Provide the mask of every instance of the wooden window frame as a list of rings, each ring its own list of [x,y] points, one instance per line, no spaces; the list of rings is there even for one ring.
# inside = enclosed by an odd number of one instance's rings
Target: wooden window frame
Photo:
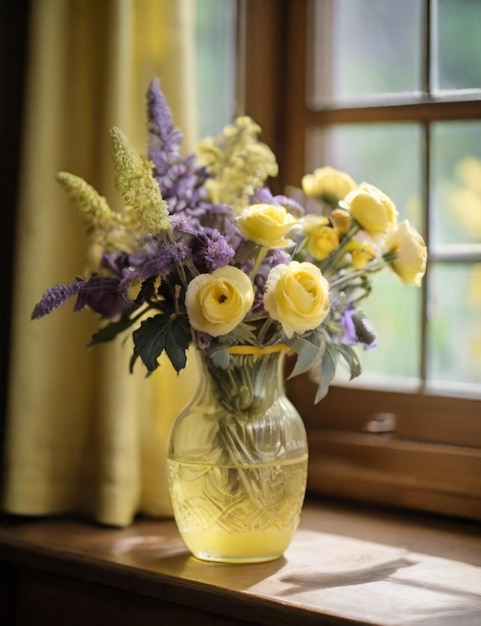
[[[313,404],[315,386],[306,375],[288,382],[288,391],[307,424],[310,448],[309,489],[315,493],[404,507],[481,520],[481,401],[459,397],[446,397],[426,393],[421,389],[415,393],[382,391],[351,386],[331,388],[326,398],[318,405]],[[275,151],[280,167],[280,176],[274,183],[279,191],[290,185],[298,187],[305,170],[306,137],[308,129],[325,127],[335,124],[417,121],[423,124],[428,151],[430,122],[481,119],[481,100],[475,95],[436,98],[427,95],[412,102],[400,98],[381,107],[361,104],[357,106],[309,108],[307,96],[307,46],[309,42],[309,0],[240,0],[241,67],[245,68],[242,78],[244,111],[255,119],[263,129],[262,139]],[[436,260],[456,257],[457,251],[450,249],[436,251]],[[473,245],[472,255],[475,260],[481,259],[481,251]],[[426,36],[425,55],[429,66],[430,47]],[[429,25],[429,2],[425,2],[426,16]],[[424,160],[429,168],[429,153]],[[430,84],[426,73],[425,83]]]

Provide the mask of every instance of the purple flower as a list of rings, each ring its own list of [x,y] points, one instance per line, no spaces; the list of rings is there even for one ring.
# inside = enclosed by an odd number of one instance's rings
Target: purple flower
[[[216,230],[209,228],[203,228],[202,231],[195,235],[191,242],[192,253],[194,262],[200,273],[208,273],[226,265],[231,261],[235,254],[234,250],[228,243],[223,235]]]
[[[128,299],[120,288],[120,280],[115,277],[94,276],[87,281],[84,281],[78,291],[78,295],[74,310],[76,312],[81,310],[86,306],[102,316],[108,318],[112,317],[132,307],[133,303]]]
[[[183,138],[181,131],[174,126],[171,111],[160,89],[160,82],[157,78],[151,81],[147,94],[148,136],[148,156],[153,162],[158,176],[164,176],[169,166],[171,159],[179,156],[179,146]]]
[[[342,320],[344,331],[344,335],[342,339],[343,343],[352,344],[359,344],[363,345],[365,349],[371,348],[376,346],[377,340],[376,334],[369,323],[366,317],[360,312],[355,309],[353,305],[349,305],[343,313]]]
[[[174,125],[170,108],[160,90],[160,84],[158,79],[154,79],[149,86],[147,100],[148,130],[148,156],[154,164],[153,174],[159,185],[163,197],[169,207],[169,211],[173,213],[194,208],[206,198],[206,192],[202,185],[206,177],[204,169],[195,167],[195,155],[181,156],[179,148],[183,135]]]
[[[283,250],[279,249],[275,249],[270,251],[263,262],[260,266],[256,275],[254,278],[254,284],[256,288],[255,298],[251,310],[250,315],[254,317],[265,315],[267,315],[263,302],[266,289],[266,284],[268,275],[272,268],[282,263],[288,264],[291,259],[290,255]]]
[[[282,206],[295,215],[299,215],[300,216],[304,214],[304,208],[297,202],[291,198],[281,195],[273,196],[271,192],[267,187],[263,187],[256,190],[253,198],[253,202],[258,203],[272,204],[273,205]]]
[[[142,281],[151,277],[167,275],[173,268],[177,264],[184,264],[191,256],[191,252],[188,246],[182,242],[175,242],[173,243],[164,243],[155,256],[138,265],[135,269],[131,268],[120,283],[121,290],[126,290],[128,286],[138,281]]]
[[[209,175],[204,167],[196,166],[196,156],[192,154],[185,157],[180,154],[179,146],[182,139],[182,133],[174,127],[171,111],[160,89],[159,80],[152,80],[148,92],[148,107],[147,105],[149,137],[148,155],[154,164],[153,174],[159,185],[163,199],[167,202],[171,215],[181,213],[198,220],[202,225],[216,227],[216,223],[209,223],[220,216],[224,219],[230,219],[233,223],[232,210],[224,205],[215,205],[208,201],[207,194],[204,184]],[[224,232],[223,228],[218,229]]]
[[[39,319],[51,312],[62,304],[72,296],[77,294],[86,281],[79,281],[68,285],[62,284],[47,289],[39,302],[35,306],[30,319]]]

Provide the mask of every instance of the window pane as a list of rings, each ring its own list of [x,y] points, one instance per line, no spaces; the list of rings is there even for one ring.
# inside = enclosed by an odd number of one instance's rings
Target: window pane
[[[479,89],[481,85],[481,39],[480,35],[481,15],[481,2],[477,0],[437,0],[437,9],[434,13],[436,23],[433,28],[436,37],[433,43],[433,69],[434,81],[433,88],[440,90],[467,89]]]
[[[428,383],[433,383],[433,386],[442,381],[441,390],[450,382],[476,386],[478,389],[470,389],[481,395],[481,263],[469,265],[440,263],[432,267],[429,286],[430,297],[428,339]]]
[[[400,2],[389,0],[316,0],[314,7],[314,21],[313,98],[314,106],[320,106],[327,102],[341,103],[379,94],[388,94],[420,92],[422,85],[422,47],[423,3],[418,0],[404,0]]]
[[[401,384],[400,379],[404,379],[404,385],[409,381],[417,383],[420,369],[420,324],[421,290],[403,285],[390,270],[385,270],[373,278],[373,293],[362,305],[363,310],[375,329],[378,339],[376,347],[360,354],[363,371],[363,383],[368,385],[372,382],[396,386]]]
[[[307,161],[309,171],[327,164],[347,172],[359,183],[365,181],[373,184],[389,195],[397,205],[401,220],[408,218],[417,229],[421,230],[422,167],[421,162],[422,135],[420,127],[415,124],[337,125],[324,132],[318,131],[313,133]],[[362,308],[378,334],[378,345],[373,349],[362,353],[363,375],[359,381],[363,384],[380,383],[381,376],[386,385],[398,386],[400,377],[404,382],[417,382],[419,371],[421,289],[402,285],[390,270],[386,270],[373,278],[373,293],[365,301]]]
[[[436,123],[432,127],[431,174],[432,178],[431,229],[432,241],[434,245],[446,244],[481,243],[481,121]]]
[[[236,80],[236,32],[237,0],[203,0],[197,4],[196,45],[197,63],[196,67],[197,75],[197,95],[199,106],[198,129],[200,137],[216,135],[222,130],[223,126],[231,122],[234,116]]]

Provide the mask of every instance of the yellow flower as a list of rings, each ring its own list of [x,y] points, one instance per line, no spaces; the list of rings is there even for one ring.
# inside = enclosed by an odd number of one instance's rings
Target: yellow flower
[[[201,274],[193,279],[188,285],[185,302],[187,311],[191,326],[195,329],[209,334],[214,337],[225,335],[235,328],[242,320],[252,305],[254,298],[254,292],[250,279],[241,270],[231,266],[226,266],[215,270],[209,274]]]
[[[264,296],[264,307],[273,319],[280,322],[285,333],[288,338],[292,337],[295,332],[300,334],[318,327],[325,318],[329,310],[329,284],[322,274],[318,267],[308,262],[301,262],[293,261],[288,264],[280,264],[274,267],[270,272],[267,279],[267,290]]]
[[[302,180],[302,187],[306,197],[324,199],[335,204],[342,199],[352,190],[356,188],[356,183],[348,174],[340,171],[328,166],[316,169],[312,174],[305,175]]]
[[[377,257],[376,252],[374,248],[369,243],[355,240],[351,240],[346,248],[351,253],[354,269],[362,269],[368,265],[372,261]]]
[[[340,240],[348,231],[351,224],[351,218],[350,214],[346,210],[340,209],[336,209],[332,211],[329,217],[337,234]]]
[[[131,226],[141,233],[158,233],[162,231],[171,232],[171,227],[167,204],[162,198],[159,186],[152,174],[152,163],[142,157],[133,150],[125,136],[120,129],[114,128],[110,131],[112,143],[112,158],[115,176],[115,182],[127,206],[128,212],[127,216]]]
[[[138,280],[127,288],[127,292],[126,294],[128,299],[132,301],[136,300],[141,290],[142,286],[142,280]]]
[[[394,204],[388,196],[374,186],[363,182],[359,187],[348,194],[345,198],[342,204],[349,208],[351,215],[360,225],[363,229],[372,234],[385,232],[391,227],[395,226],[398,214]]]
[[[302,225],[302,230],[307,237],[306,242],[306,249],[313,258],[319,261],[324,259],[334,250],[339,246],[339,238],[334,228],[329,225],[329,220],[323,216],[311,215],[307,215],[304,219]]]
[[[198,153],[201,163],[205,165],[211,177],[207,178],[204,186],[207,191],[212,202],[230,205],[237,215],[244,208],[248,206],[248,198],[254,194],[256,188],[264,186],[266,179],[277,175],[278,169],[276,157],[267,145],[259,141],[261,129],[249,116],[241,116],[236,118],[232,124],[225,127],[222,136],[214,139],[204,139],[199,146]]]
[[[134,248],[134,237],[126,227],[122,216],[111,209],[104,197],[100,195],[97,191],[82,178],[67,172],[59,172],[56,177],[57,181],[64,187],[72,201],[76,204],[81,218],[85,224],[88,237],[88,245],[86,253],[86,262],[83,274],[86,278],[96,273],[109,273],[100,267],[104,252],[117,249],[130,253]]]
[[[256,204],[245,208],[237,219],[237,224],[244,237],[262,246],[272,248],[283,248],[292,244],[292,241],[283,237],[292,227],[298,221],[282,206],[266,204]]]
[[[86,224],[88,230],[99,227],[110,221],[120,222],[120,216],[111,210],[105,198],[97,193],[97,191],[82,178],[68,172],[59,172],[55,178],[66,190],[70,197],[77,206],[81,217]]]
[[[422,278],[426,270],[427,256],[427,251],[424,241],[419,233],[410,225],[408,219],[399,224],[398,228],[391,236],[387,244],[387,253],[394,253],[396,257],[390,266],[405,284],[420,286]]]

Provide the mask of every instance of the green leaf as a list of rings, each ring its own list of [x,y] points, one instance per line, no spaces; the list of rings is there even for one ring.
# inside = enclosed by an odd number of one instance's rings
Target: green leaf
[[[93,334],[87,347],[89,347],[95,344],[107,342],[112,340],[120,333],[128,328],[138,320],[132,319],[127,315],[124,315],[117,321],[108,323]]]
[[[131,368],[136,359],[136,355],[140,356],[148,371],[153,372],[158,366],[158,359],[161,354],[165,350],[174,368],[178,372],[185,367],[187,359],[186,351],[191,339],[190,331],[187,324],[180,316],[172,317],[168,315],[159,314],[143,321],[138,329],[133,333],[134,347],[134,356],[131,360]]]
[[[219,350],[214,352],[211,358],[213,365],[224,370],[229,367],[230,360],[230,356],[226,350]]]
[[[347,344],[340,344],[336,346],[338,351],[344,359],[349,367],[350,371],[350,380],[354,379],[360,375],[362,370],[361,365],[358,354],[353,347]]]
[[[178,316],[171,321],[171,333],[167,333],[166,345],[165,346],[166,352],[175,370],[178,372],[186,366],[187,358],[186,352],[191,340],[191,333],[188,325],[184,318]]]
[[[256,341],[257,339],[255,326],[244,322],[242,322],[232,330],[229,334],[225,336],[225,341],[228,346],[236,344],[247,345],[256,345]],[[217,339],[220,344],[225,343],[222,336]]]
[[[317,403],[326,396],[330,385],[335,376],[337,360],[337,352],[332,344],[327,343],[320,364],[319,383],[314,402]]]
[[[292,378],[308,371],[312,368],[316,361],[320,359],[325,349],[326,343],[324,335],[319,332],[315,333],[311,333],[307,336],[295,336],[286,342],[297,354],[297,359],[289,378]]]

